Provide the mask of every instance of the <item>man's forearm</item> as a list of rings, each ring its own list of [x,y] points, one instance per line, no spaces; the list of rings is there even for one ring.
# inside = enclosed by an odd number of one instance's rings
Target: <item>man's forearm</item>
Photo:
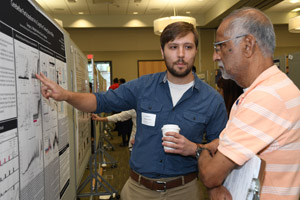
[[[199,177],[207,188],[211,188],[215,187],[220,186],[230,171],[234,168],[236,164],[225,156],[222,153],[218,152],[212,157],[210,156],[208,151],[203,151],[200,156],[199,160],[198,161]]]
[[[94,94],[90,93],[82,93],[67,91],[67,93],[66,102],[70,104],[74,107],[84,112],[95,112],[97,107],[97,104],[96,97]]]
[[[199,177],[200,179],[204,184],[207,188],[212,188],[218,185],[213,184],[212,186],[211,182],[212,180],[209,174],[209,168],[210,164],[209,164],[213,158],[210,155],[208,151],[202,151],[202,152],[198,160]]]

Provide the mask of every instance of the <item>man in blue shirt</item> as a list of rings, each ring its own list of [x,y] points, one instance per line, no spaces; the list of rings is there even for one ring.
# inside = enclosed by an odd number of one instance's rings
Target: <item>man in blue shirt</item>
[[[122,85],[117,90],[110,90],[104,93],[90,94],[76,93],[64,90],[49,80],[43,74],[36,76],[43,82],[42,95],[47,98],[51,97],[57,100],[64,100],[80,110],[87,112],[108,112],[135,109],[137,114],[137,128],[135,142],[130,161],[131,172],[130,177],[124,186],[121,195],[122,200],[147,199],[164,199],[181,200],[185,198],[191,200],[199,200],[200,196],[197,181],[197,159],[195,158],[197,145],[202,142],[203,134],[206,133],[206,137],[209,142],[218,137],[227,122],[227,114],[223,99],[216,91],[197,77],[192,71],[197,52],[198,36],[196,29],[191,24],[183,22],[177,22],[166,27],[161,36],[161,51],[167,67],[167,72],[146,75]],[[166,124],[177,124],[180,128],[180,133],[169,132],[173,137],[162,137],[161,127]],[[164,150],[164,146],[175,148],[172,150]],[[166,143],[167,140],[174,143]]]

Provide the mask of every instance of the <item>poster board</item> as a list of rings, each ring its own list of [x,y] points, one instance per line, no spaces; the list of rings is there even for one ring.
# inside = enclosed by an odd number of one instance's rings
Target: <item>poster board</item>
[[[73,111],[72,107],[63,102],[57,102],[43,98],[40,91],[41,83],[35,78],[36,73],[43,72],[47,77],[56,82],[62,87],[69,90],[75,90],[74,70],[76,66],[75,56],[71,49],[76,48],[77,54],[83,55],[70,38],[68,34],[39,8],[34,2],[25,0],[5,0],[1,2],[0,29],[0,157],[0,199],[17,199],[32,200],[47,199],[51,200],[62,199],[76,199],[76,182],[82,177],[84,170],[76,170],[76,153]],[[86,166],[89,155],[88,151],[82,165]]]
[[[77,177],[77,185],[79,185],[81,179],[87,164],[89,158],[91,154],[91,114],[80,111],[75,109],[74,113],[75,121],[74,119],[75,127],[75,133],[74,137],[76,138],[76,161],[77,171],[76,173],[80,175]],[[89,93],[89,85],[88,66],[88,62],[86,57],[73,43],[74,61],[74,91],[76,92]]]
[[[300,81],[299,77],[300,71],[300,52],[296,52],[298,53],[293,53],[288,55],[286,59],[287,59],[288,67],[289,70],[288,74],[289,78],[293,81],[298,88],[300,88]]]

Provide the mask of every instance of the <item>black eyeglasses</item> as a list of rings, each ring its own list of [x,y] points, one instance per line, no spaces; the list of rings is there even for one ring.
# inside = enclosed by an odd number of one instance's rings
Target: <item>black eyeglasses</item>
[[[249,35],[247,34],[242,34],[244,35],[239,35],[233,38],[232,38],[218,42],[213,43],[214,48],[217,53],[220,51],[221,45],[222,44],[229,41],[242,37]]]

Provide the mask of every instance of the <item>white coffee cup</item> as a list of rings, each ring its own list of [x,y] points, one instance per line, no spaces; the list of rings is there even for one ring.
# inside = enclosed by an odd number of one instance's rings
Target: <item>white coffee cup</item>
[[[166,136],[165,133],[168,132],[174,132],[179,133],[180,129],[178,125],[174,124],[167,124],[162,127],[162,131],[163,137],[174,137],[172,136]],[[164,146],[165,151],[167,149],[175,149],[173,148]],[[164,141],[166,142],[164,143],[174,143],[172,142]]]

